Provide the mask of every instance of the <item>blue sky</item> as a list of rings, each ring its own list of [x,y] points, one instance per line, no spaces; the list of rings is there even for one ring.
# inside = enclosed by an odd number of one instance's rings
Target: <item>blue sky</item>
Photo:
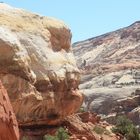
[[[62,20],[69,26],[72,32],[73,36],[72,42],[74,42],[84,40],[89,38],[92,37],[100,35],[104,33],[112,31],[129,25],[136,21],[140,20],[140,0],[1,0],[4,2],[13,6],[29,10],[30,11],[41,14],[41,15],[54,17]]]

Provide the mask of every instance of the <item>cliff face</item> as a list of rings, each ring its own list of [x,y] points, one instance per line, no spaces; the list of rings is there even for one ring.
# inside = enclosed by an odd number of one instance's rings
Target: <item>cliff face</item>
[[[68,27],[61,21],[51,18],[41,16],[19,9],[13,8],[5,4],[0,4],[0,78],[3,84],[7,90],[9,96],[15,113],[20,126],[40,125],[45,124],[50,125],[54,125],[58,123],[65,117],[77,111],[79,108],[84,98],[78,88],[80,78],[78,69],[72,52],[71,51],[71,33]]]
[[[8,95],[6,91],[1,82],[0,80],[0,140],[19,140],[19,133],[18,126],[15,115],[13,112],[13,111]]]
[[[139,108],[140,102],[139,103],[140,93],[139,89],[140,85],[140,23],[139,21],[125,28],[112,32],[93,38],[84,41],[78,42],[73,44],[73,48],[74,52],[77,62],[78,67],[81,69],[82,75],[82,80],[80,85],[80,89],[84,91],[86,97],[83,106],[88,110],[92,110],[98,113],[111,116],[120,113],[125,112],[129,116],[137,118],[136,124],[139,124],[140,118],[138,117],[139,112]]]
[[[80,72],[76,65],[76,62],[74,58],[70,43],[71,39],[71,33],[68,27],[61,21],[51,18],[41,16],[19,9],[13,8],[5,4],[0,4],[0,79],[7,91],[16,116],[17,118],[20,130],[20,138],[23,139],[38,140],[43,139],[44,135],[50,134],[55,135],[57,131],[60,127],[64,127],[70,136],[70,140],[101,140],[99,139],[108,140],[118,140],[117,136],[111,132],[111,125],[100,122],[100,118],[96,114],[87,112],[74,114],[73,113],[77,112],[83,101],[83,96],[78,87],[80,79]],[[0,109],[0,140],[19,140],[19,136],[18,132],[17,123],[6,93],[6,92],[0,82],[0,105],[2,106]],[[93,130],[96,126],[101,128],[104,132],[100,134]]]

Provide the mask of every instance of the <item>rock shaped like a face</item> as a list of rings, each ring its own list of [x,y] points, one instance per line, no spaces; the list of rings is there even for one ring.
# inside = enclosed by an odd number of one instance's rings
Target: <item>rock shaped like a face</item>
[[[68,27],[61,21],[51,18],[46,17],[42,17],[38,15],[27,12],[23,10],[13,8],[5,4],[0,4],[0,78],[7,90],[13,106],[15,112],[18,120],[21,125],[51,124],[55,124],[57,123],[66,116],[75,112],[78,110],[83,100],[83,97],[78,88],[80,77],[79,71],[76,65],[74,57],[72,52],[70,43],[71,39],[71,33]]]

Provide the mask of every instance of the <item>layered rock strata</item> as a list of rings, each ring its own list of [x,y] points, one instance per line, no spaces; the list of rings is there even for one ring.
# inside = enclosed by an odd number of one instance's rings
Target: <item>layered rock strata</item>
[[[82,78],[80,88],[84,92],[86,97],[83,105],[87,110],[91,110],[103,115],[104,116],[108,115],[111,116],[115,114],[121,114],[123,113],[128,114],[139,114],[139,109],[140,103],[138,99],[140,95],[134,95],[135,91],[139,91],[140,85],[140,21],[138,21],[133,24],[125,28],[120,29],[116,31],[110,32],[106,34],[75,43],[73,44],[73,48],[74,52],[77,62],[78,66],[81,70],[82,74]],[[137,120],[139,120],[140,118],[137,115]],[[139,121],[136,122],[139,126]]]

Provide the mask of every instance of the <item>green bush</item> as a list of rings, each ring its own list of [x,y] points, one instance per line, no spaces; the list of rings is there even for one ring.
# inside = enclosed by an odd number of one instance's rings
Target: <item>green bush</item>
[[[42,140],[68,140],[69,138],[69,136],[67,130],[63,129],[65,128],[60,127],[57,131],[55,135],[56,136],[46,135],[42,138],[44,139]]]
[[[24,136],[20,139],[23,140],[29,140],[28,136]]]
[[[140,140],[140,138],[137,128],[133,125],[132,121],[131,121],[125,116],[119,116],[117,119],[116,126],[112,128],[112,132],[117,133],[119,133],[123,135],[127,140]]]
[[[57,132],[56,134],[59,139],[60,140],[68,140],[69,138],[68,132],[64,129],[65,128],[60,127]]]
[[[43,137],[43,140],[58,140],[58,138],[56,136],[46,135]]]
[[[85,111],[84,107],[79,107],[81,108],[77,111],[80,113],[86,112]]]
[[[104,128],[97,126],[96,125],[93,129],[93,131],[94,131],[98,134],[102,135],[104,132]]]
[[[93,128],[93,132],[94,131],[98,134],[103,135],[101,134],[110,135],[110,132],[104,128],[100,126],[96,126]]]

